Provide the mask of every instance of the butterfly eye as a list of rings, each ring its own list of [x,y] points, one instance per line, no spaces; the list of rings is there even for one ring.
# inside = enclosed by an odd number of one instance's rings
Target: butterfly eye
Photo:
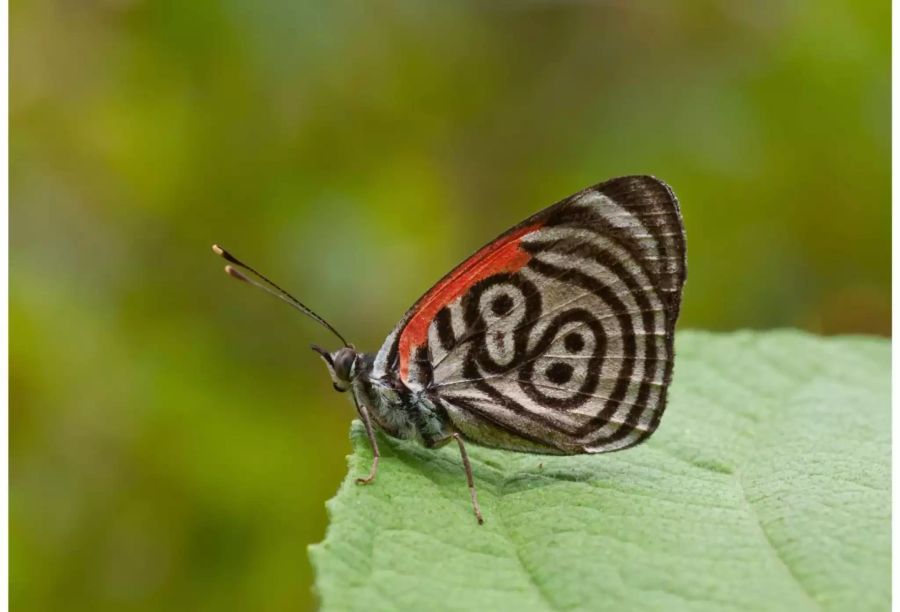
[[[348,348],[342,348],[335,354],[333,364],[335,374],[338,379],[349,382],[351,378],[352,368],[356,358],[356,352]]]

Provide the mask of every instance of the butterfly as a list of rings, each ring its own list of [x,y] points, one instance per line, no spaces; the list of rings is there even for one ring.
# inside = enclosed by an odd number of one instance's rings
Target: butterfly
[[[226,273],[277,296],[330,330],[344,345],[335,351],[312,347],[323,359],[336,391],[349,392],[374,452],[369,475],[356,481],[367,485],[375,480],[380,455],[375,430],[434,449],[454,441],[459,448],[476,520],[484,523],[465,443],[521,452],[565,455],[617,451],[642,443],[656,430],[662,416],[673,371],[673,340],[686,274],[686,237],[678,201],[666,183],[649,176],[626,176],[589,187],[541,211],[500,235],[448,273],[409,309],[375,354],[360,352],[330,324],[276,284],[217,245],[212,249],[227,261]]]

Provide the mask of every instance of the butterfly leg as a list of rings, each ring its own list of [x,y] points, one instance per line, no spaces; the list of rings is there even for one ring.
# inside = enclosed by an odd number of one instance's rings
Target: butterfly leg
[[[459,447],[465,471],[473,508],[476,518],[479,524],[483,524],[484,520],[480,510],[471,466],[462,437],[459,433],[454,432],[452,436],[456,441]]]
[[[357,405],[358,412],[365,427],[373,452],[373,460],[368,478],[357,478],[355,483],[365,485],[372,483],[376,477],[380,454],[371,420],[366,406],[360,402]]]

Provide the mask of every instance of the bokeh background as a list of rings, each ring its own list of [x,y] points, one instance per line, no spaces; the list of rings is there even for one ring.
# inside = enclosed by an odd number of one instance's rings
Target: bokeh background
[[[689,237],[689,272],[680,326],[720,330],[796,326],[818,333],[889,333],[890,4],[852,0],[639,2],[416,2],[61,0],[13,0],[11,7],[11,591],[13,607],[24,610],[302,610],[316,606],[306,546],[324,537],[326,502],[345,473],[351,405],[335,393],[309,342],[330,343],[329,335],[282,304],[228,280],[208,246],[219,241],[295,292],[362,347],[376,348],[407,307],[456,262],[513,223],[586,185],[627,173],[653,173],[669,182],[681,199]]]

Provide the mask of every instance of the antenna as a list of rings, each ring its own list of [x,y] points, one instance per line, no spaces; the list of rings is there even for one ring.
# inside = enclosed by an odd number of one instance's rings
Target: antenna
[[[339,332],[324,319],[275,283],[248,265],[239,260],[219,245],[213,244],[212,249],[214,253],[232,264],[252,274],[254,278],[249,277],[239,270],[231,265],[225,265],[225,272],[231,277],[260,289],[285,302],[325,327],[341,340],[345,347],[351,346]]]

